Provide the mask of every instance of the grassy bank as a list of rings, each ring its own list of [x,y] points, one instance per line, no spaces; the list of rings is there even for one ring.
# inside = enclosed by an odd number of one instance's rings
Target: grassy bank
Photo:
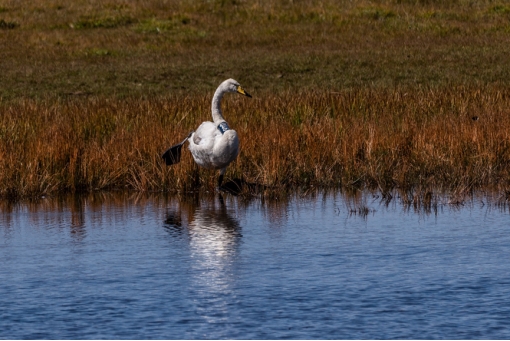
[[[432,188],[458,191],[491,188],[505,192],[510,186],[510,98],[510,6],[506,2],[484,1],[306,1],[97,1],[91,0],[68,3],[51,0],[33,0],[20,4],[15,1],[0,1],[0,45],[0,65],[2,80],[0,88],[0,197],[19,197],[69,191],[116,189],[183,191],[214,188],[216,173],[197,169],[188,153],[178,166],[167,168],[158,155],[210,117],[210,100],[217,85],[226,78],[236,78],[254,96],[253,100],[227,95],[223,110],[231,126],[240,134],[242,150],[238,160],[229,167],[226,176],[264,185],[271,191],[316,187],[374,187],[386,191],[395,187],[426,192]]]
[[[2,71],[1,98],[60,96],[85,94],[124,96],[153,94],[166,95],[171,92],[210,92],[224,79],[233,77],[254,91],[263,90],[277,91],[311,89],[338,89],[371,86],[381,88],[400,86],[439,86],[494,83],[508,84],[510,77],[510,5],[505,1],[463,1],[406,0],[354,1],[322,0],[295,1],[287,0],[249,1],[238,0],[110,1],[84,0],[69,3],[57,0],[31,0],[22,2],[3,0],[0,5],[0,43],[0,66]]]

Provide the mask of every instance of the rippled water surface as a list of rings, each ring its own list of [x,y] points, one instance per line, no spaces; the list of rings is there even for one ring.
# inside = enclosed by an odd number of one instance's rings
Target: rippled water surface
[[[66,198],[61,200],[44,199],[34,204],[3,205],[0,226],[0,338],[91,339],[195,339],[238,338],[344,339],[387,338],[510,339],[510,221],[508,211],[474,200],[463,206],[441,205],[430,211],[407,209],[396,202],[386,206],[368,194],[356,199],[332,194],[322,194],[317,196],[270,203],[254,200],[247,202],[231,196],[190,198],[130,197],[126,195]]]

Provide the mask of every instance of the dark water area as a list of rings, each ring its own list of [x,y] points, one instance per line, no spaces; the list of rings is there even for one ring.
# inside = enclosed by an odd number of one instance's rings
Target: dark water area
[[[396,199],[388,203],[369,193],[347,196],[337,193],[321,193],[314,195],[271,202],[256,199],[248,201],[228,195],[166,197],[157,195],[140,196],[124,194],[42,199],[38,203],[2,204],[0,223],[0,339],[381,339],[510,339],[510,214],[507,206],[492,205],[482,198],[455,205],[440,202],[431,209],[413,208],[402,204]]]

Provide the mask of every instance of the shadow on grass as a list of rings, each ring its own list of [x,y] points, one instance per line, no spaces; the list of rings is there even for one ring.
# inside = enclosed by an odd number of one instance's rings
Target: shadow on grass
[[[221,186],[219,190],[236,196],[242,194],[255,195],[263,193],[263,192],[270,187],[261,184],[255,183],[251,183],[239,178],[236,178],[232,180],[225,183]]]

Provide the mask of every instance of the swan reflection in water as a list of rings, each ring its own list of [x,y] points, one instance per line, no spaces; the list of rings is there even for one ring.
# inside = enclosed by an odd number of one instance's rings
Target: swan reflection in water
[[[164,224],[165,228],[173,237],[189,243],[190,254],[188,271],[190,271],[191,289],[195,293],[196,303],[196,311],[209,322],[218,323],[228,319],[228,303],[236,295],[234,290],[237,269],[235,265],[238,260],[239,248],[242,238],[240,225],[234,214],[234,210],[226,207],[221,193],[217,198],[209,200],[194,200],[194,202],[180,202],[174,211],[168,213]]]
[[[237,219],[233,217],[225,205],[223,197],[220,193],[216,199],[199,201],[197,197],[191,202],[180,202],[177,209],[168,213],[165,222],[165,227],[170,234],[177,235],[187,235],[193,255],[194,253],[209,257],[218,257],[227,258],[235,256],[238,248],[241,237],[241,228]]]

